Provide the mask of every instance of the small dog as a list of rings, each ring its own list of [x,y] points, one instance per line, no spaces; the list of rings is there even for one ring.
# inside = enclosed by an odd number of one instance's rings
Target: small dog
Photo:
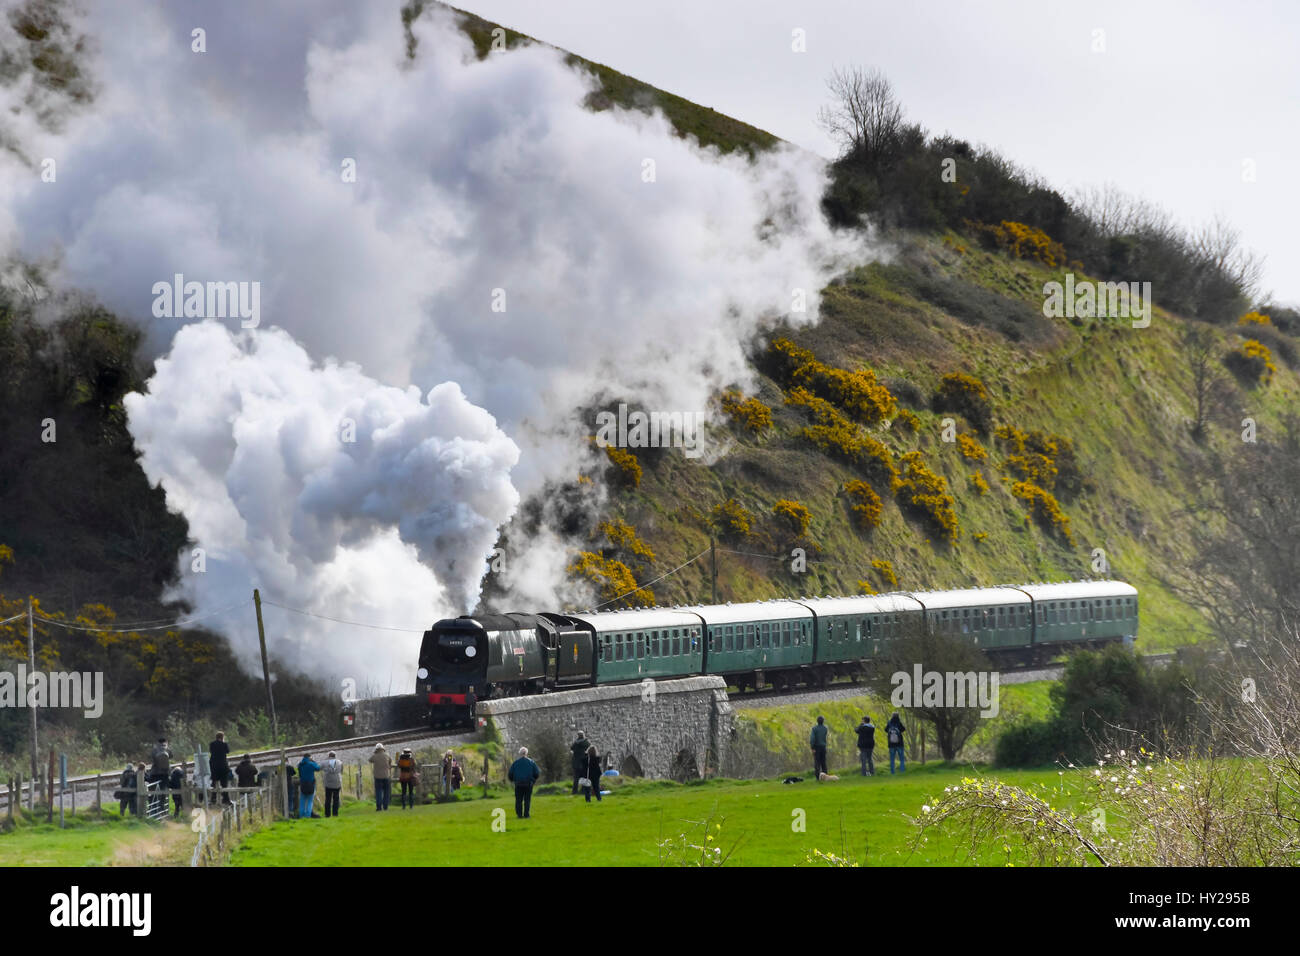
[[[818,778],[820,782],[835,781],[839,781],[840,776],[826,773],[819,773]]]
[[[801,782],[801,778],[795,776],[791,776],[784,779],[782,783],[787,785]]]

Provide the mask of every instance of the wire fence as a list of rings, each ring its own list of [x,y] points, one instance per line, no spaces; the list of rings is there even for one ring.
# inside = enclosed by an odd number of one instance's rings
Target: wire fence
[[[225,851],[233,842],[232,838],[242,833],[245,828],[266,822],[271,813],[270,784],[266,786],[240,790],[232,801],[217,808],[201,808],[196,819],[198,837],[190,861],[191,868],[219,863]]]

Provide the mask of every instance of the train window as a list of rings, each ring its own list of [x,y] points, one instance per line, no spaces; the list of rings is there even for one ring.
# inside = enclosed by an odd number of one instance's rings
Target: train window
[[[614,635],[615,645],[615,660],[619,661],[623,660],[623,646],[622,635]]]
[[[746,645],[748,649],[755,649],[757,646],[757,631],[755,625],[751,624],[745,626],[747,637]]]
[[[681,650],[681,642],[679,637],[672,637],[671,652],[674,656],[680,654]]]
[[[997,607],[995,612],[996,626],[999,630],[1005,628],[1006,623],[1005,618],[1005,608],[1001,607]]]

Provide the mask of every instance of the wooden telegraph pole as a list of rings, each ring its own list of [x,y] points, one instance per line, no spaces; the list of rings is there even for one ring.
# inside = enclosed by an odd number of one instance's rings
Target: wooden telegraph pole
[[[711,573],[712,591],[712,599],[711,603],[716,606],[717,602],[717,571],[715,541],[712,535],[710,538]]]
[[[38,747],[37,707],[31,706],[31,701],[27,700],[30,718],[31,774],[34,781],[38,775],[37,755]],[[36,671],[34,648],[33,598],[29,595],[27,614],[28,620],[28,653],[29,681]],[[19,693],[27,694],[27,688],[20,688]]]
[[[254,589],[254,599],[259,637],[262,664],[267,698],[268,712],[271,724],[273,743],[278,743],[278,730],[271,683],[269,675],[269,668],[259,589]]]

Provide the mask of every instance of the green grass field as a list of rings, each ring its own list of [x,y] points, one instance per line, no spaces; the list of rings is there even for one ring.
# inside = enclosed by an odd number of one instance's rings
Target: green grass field
[[[66,818],[67,828],[61,830],[57,823],[45,823],[43,812],[31,817],[24,812],[24,818],[16,828],[0,835],[0,867],[58,866],[168,865],[188,862],[195,838],[188,825],[177,822],[150,824],[133,817],[120,819],[115,809],[98,814],[82,812],[76,818]]]
[[[666,862],[657,846],[661,841],[720,847],[730,866],[787,866],[804,864],[814,849],[852,859],[862,865],[1005,865],[1007,858],[1000,848],[970,858],[958,833],[941,834],[919,848],[913,846],[917,828],[909,821],[933,795],[972,772],[970,768],[932,763],[892,777],[887,770],[870,779],[848,774],[834,783],[720,780],[684,785],[661,781],[623,781],[598,805],[560,792],[535,795],[531,820],[516,820],[511,793],[503,790],[447,804],[376,813],[372,804],[353,801],[345,805],[340,819],[279,822],[245,839],[232,856],[232,866],[481,866],[524,865],[575,866],[651,866]],[[1056,770],[1000,774],[1008,782],[1060,786]],[[703,839],[706,822],[712,839]]]

